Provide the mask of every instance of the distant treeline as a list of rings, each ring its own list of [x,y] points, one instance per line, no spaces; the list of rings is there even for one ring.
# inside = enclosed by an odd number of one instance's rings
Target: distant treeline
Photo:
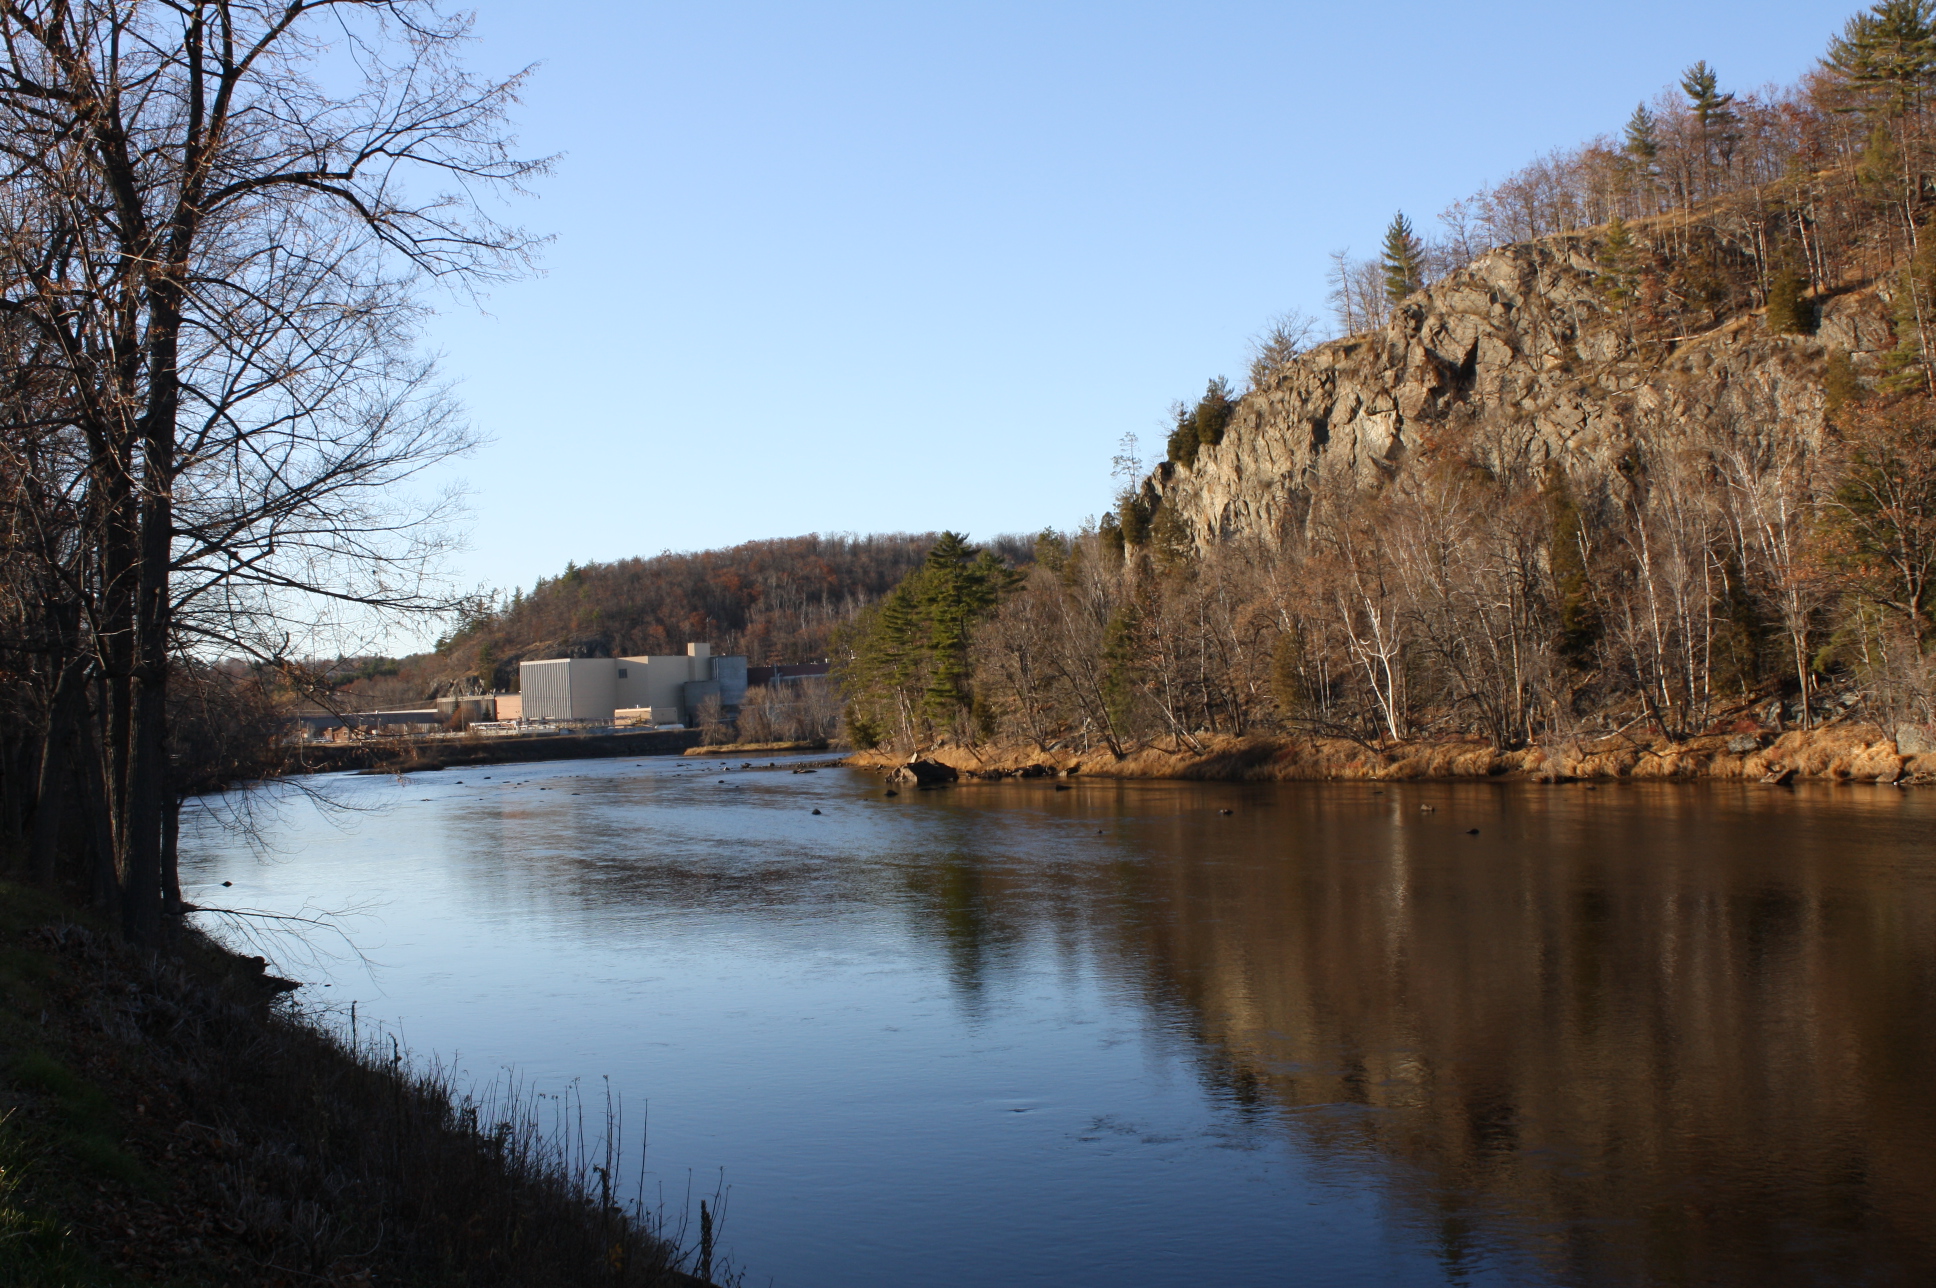
[[[722,549],[569,566],[560,576],[539,580],[530,592],[477,606],[431,656],[406,661],[404,677],[419,680],[438,674],[468,676],[475,688],[507,690],[516,686],[516,661],[538,652],[620,656],[683,652],[688,641],[711,641],[716,655],[745,655],[753,666],[827,659],[837,630],[918,568],[937,538],[933,534],[813,535],[748,542]],[[1026,543],[996,539],[1006,549],[1026,551]]]

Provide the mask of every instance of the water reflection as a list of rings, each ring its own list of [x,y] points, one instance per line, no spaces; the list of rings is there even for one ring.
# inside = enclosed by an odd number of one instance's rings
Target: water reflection
[[[1239,1106],[1272,1105],[1304,1145],[1343,1169],[1376,1168],[1457,1280],[1476,1240],[1508,1238],[1562,1282],[1925,1282],[1936,1266],[1936,921],[1926,804],[1889,791],[1759,795],[1729,788],[1410,790],[1302,788],[1253,793],[1230,819],[1211,813],[1202,793],[1143,787],[1115,794],[1142,862],[1089,872],[1089,909],[1109,909],[1099,942],[1166,1015],[1187,1014],[1201,1072]],[[1033,875],[995,864],[970,877],[950,862],[950,885],[976,891],[976,926],[1059,922],[1070,910]],[[1040,793],[993,788],[962,795],[977,809],[1042,809]]]
[[[388,897],[393,930],[453,917],[490,927],[471,947],[426,936],[422,962],[510,963],[561,1002],[522,1013],[488,989],[462,995],[393,979],[390,994],[425,1027],[517,1059],[537,1043],[584,1077],[633,1059],[656,1104],[685,1097],[740,1154],[800,1175],[757,1271],[790,1283],[1176,1283],[1199,1274],[1233,1283],[1928,1283],[1936,1273],[1936,868],[1928,846],[1936,799],[1866,787],[1787,792],[1740,787],[1274,786],[1008,783],[885,797],[863,776],[723,775],[663,765],[520,769],[522,785],[441,782],[400,803],[375,846],[293,820],[305,857],[253,875],[266,903],[406,874]],[[785,1071],[759,1083],[766,1119],[740,1099],[707,1104],[709,1084],[737,1059]],[[203,828],[192,847],[194,875],[215,882],[245,866],[239,849]],[[674,1055],[648,1061],[610,1035],[614,1012],[642,1006],[640,1028]],[[708,979],[740,970],[727,1002]]]

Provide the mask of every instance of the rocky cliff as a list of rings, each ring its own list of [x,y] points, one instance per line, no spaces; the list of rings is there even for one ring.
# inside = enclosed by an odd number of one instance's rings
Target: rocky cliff
[[[1169,515],[1198,546],[1233,536],[1277,534],[1298,523],[1319,488],[1370,485],[1422,449],[1452,442],[1477,465],[1542,471],[1556,466],[1588,486],[1619,487],[1620,463],[1641,440],[1697,422],[1726,424],[1735,434],[1801,434],[1814,441],[1822,431],[1822,361],[1833,346],[1849,351],[1858,370],[1869,369],[1894,343],[1885,302],[1870,285],[1856,286],[1813,302],[1818,321],[1813,335],[1769,335],[1747,292],[1735,292],[1736,308],[1664,309],[1633,302],[1617,308],[1598,235],[1589,233],[1499,248],[1403,302],[1383,330],[1334,340],[1301,355],[1243,397],[1220,442],[1204,446],[1194,462],[1165,462],[1142,485],[1144,505]]]

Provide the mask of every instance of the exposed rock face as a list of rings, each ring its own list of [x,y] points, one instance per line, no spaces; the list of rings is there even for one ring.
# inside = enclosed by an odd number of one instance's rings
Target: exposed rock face
[[[1619,487],[1619,464],[1639,438],[1694,423],[1723,426],[1732,434],[1801,434],[1816,442],[1822,427],[1821,362],[1831,346],[1846,349],[1861,370],[1894,343],[1885,307],[1871,290],[1852,291],[1823,301],[1818,332],[1811,336],[1769,336],[1757,315],[1716,318],[1697,335],[1653,335],[1637,328],[1635,315],[1612,308],[1590,235],[1501,247],[1406,301],[1383,331],[1331,341],[1296,359],[1262,387],[1243,397],[1221,443],[1204,447],[1194,464],[1165,463],[1146,481],[1143,496],[1179,520],[1199,545],[1235,535],[1270,535],[1298,523],[1316,489],[1371,484],[1423,447],[1459,437],[1464,453],[1486,466],[1537,470],[1555,465],[1587,485]]]

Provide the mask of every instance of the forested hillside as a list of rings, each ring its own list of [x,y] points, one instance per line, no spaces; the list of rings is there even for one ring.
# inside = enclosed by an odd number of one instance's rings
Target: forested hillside
[[[1129,748],[1158,739],[1192,747],[1211,735],[1306,731],[1378,746],[1431,738],[1479,738],[1502,750],[1622,728],[1670,741],[1717,729],[1749,734],[1863,712],[1904,741],[1927,740],[1936,702],[1936,225],[1936,19],[1922,0],[1892,0],[1852,19],[1801,84],[1768,97],[1733,95],[1704,61],[1610,137],[1548,158],[1454,208],[1437,243],[1395,219],[1370,266],[1340,261],[1335,304],[1350,333],[1307,350],[1295,318],[1265,339],[1244,392],[1219,382],[1178,412],[1163,462],[1128,487],[1102,528],[1045,539],[1032,572],[989,596],[966,631],[948,597],[960,573],[926,569],[911,613],[874,612],[842,659],[856,734],[915,746],[950,739]]]
[[[513,691],[517,684],[517,663],[527,657],[682,653],[688,641],[711,641],[716,654],[744,654],[753,666],[821,660],[829,655],[836,629],[918,567],[934,540],[933,534],[816,535],[742,543],[731,548],[577,565],[503,601],[479,607],[429,656],[408,660],[403,675],[417,688],[447,692]]]

